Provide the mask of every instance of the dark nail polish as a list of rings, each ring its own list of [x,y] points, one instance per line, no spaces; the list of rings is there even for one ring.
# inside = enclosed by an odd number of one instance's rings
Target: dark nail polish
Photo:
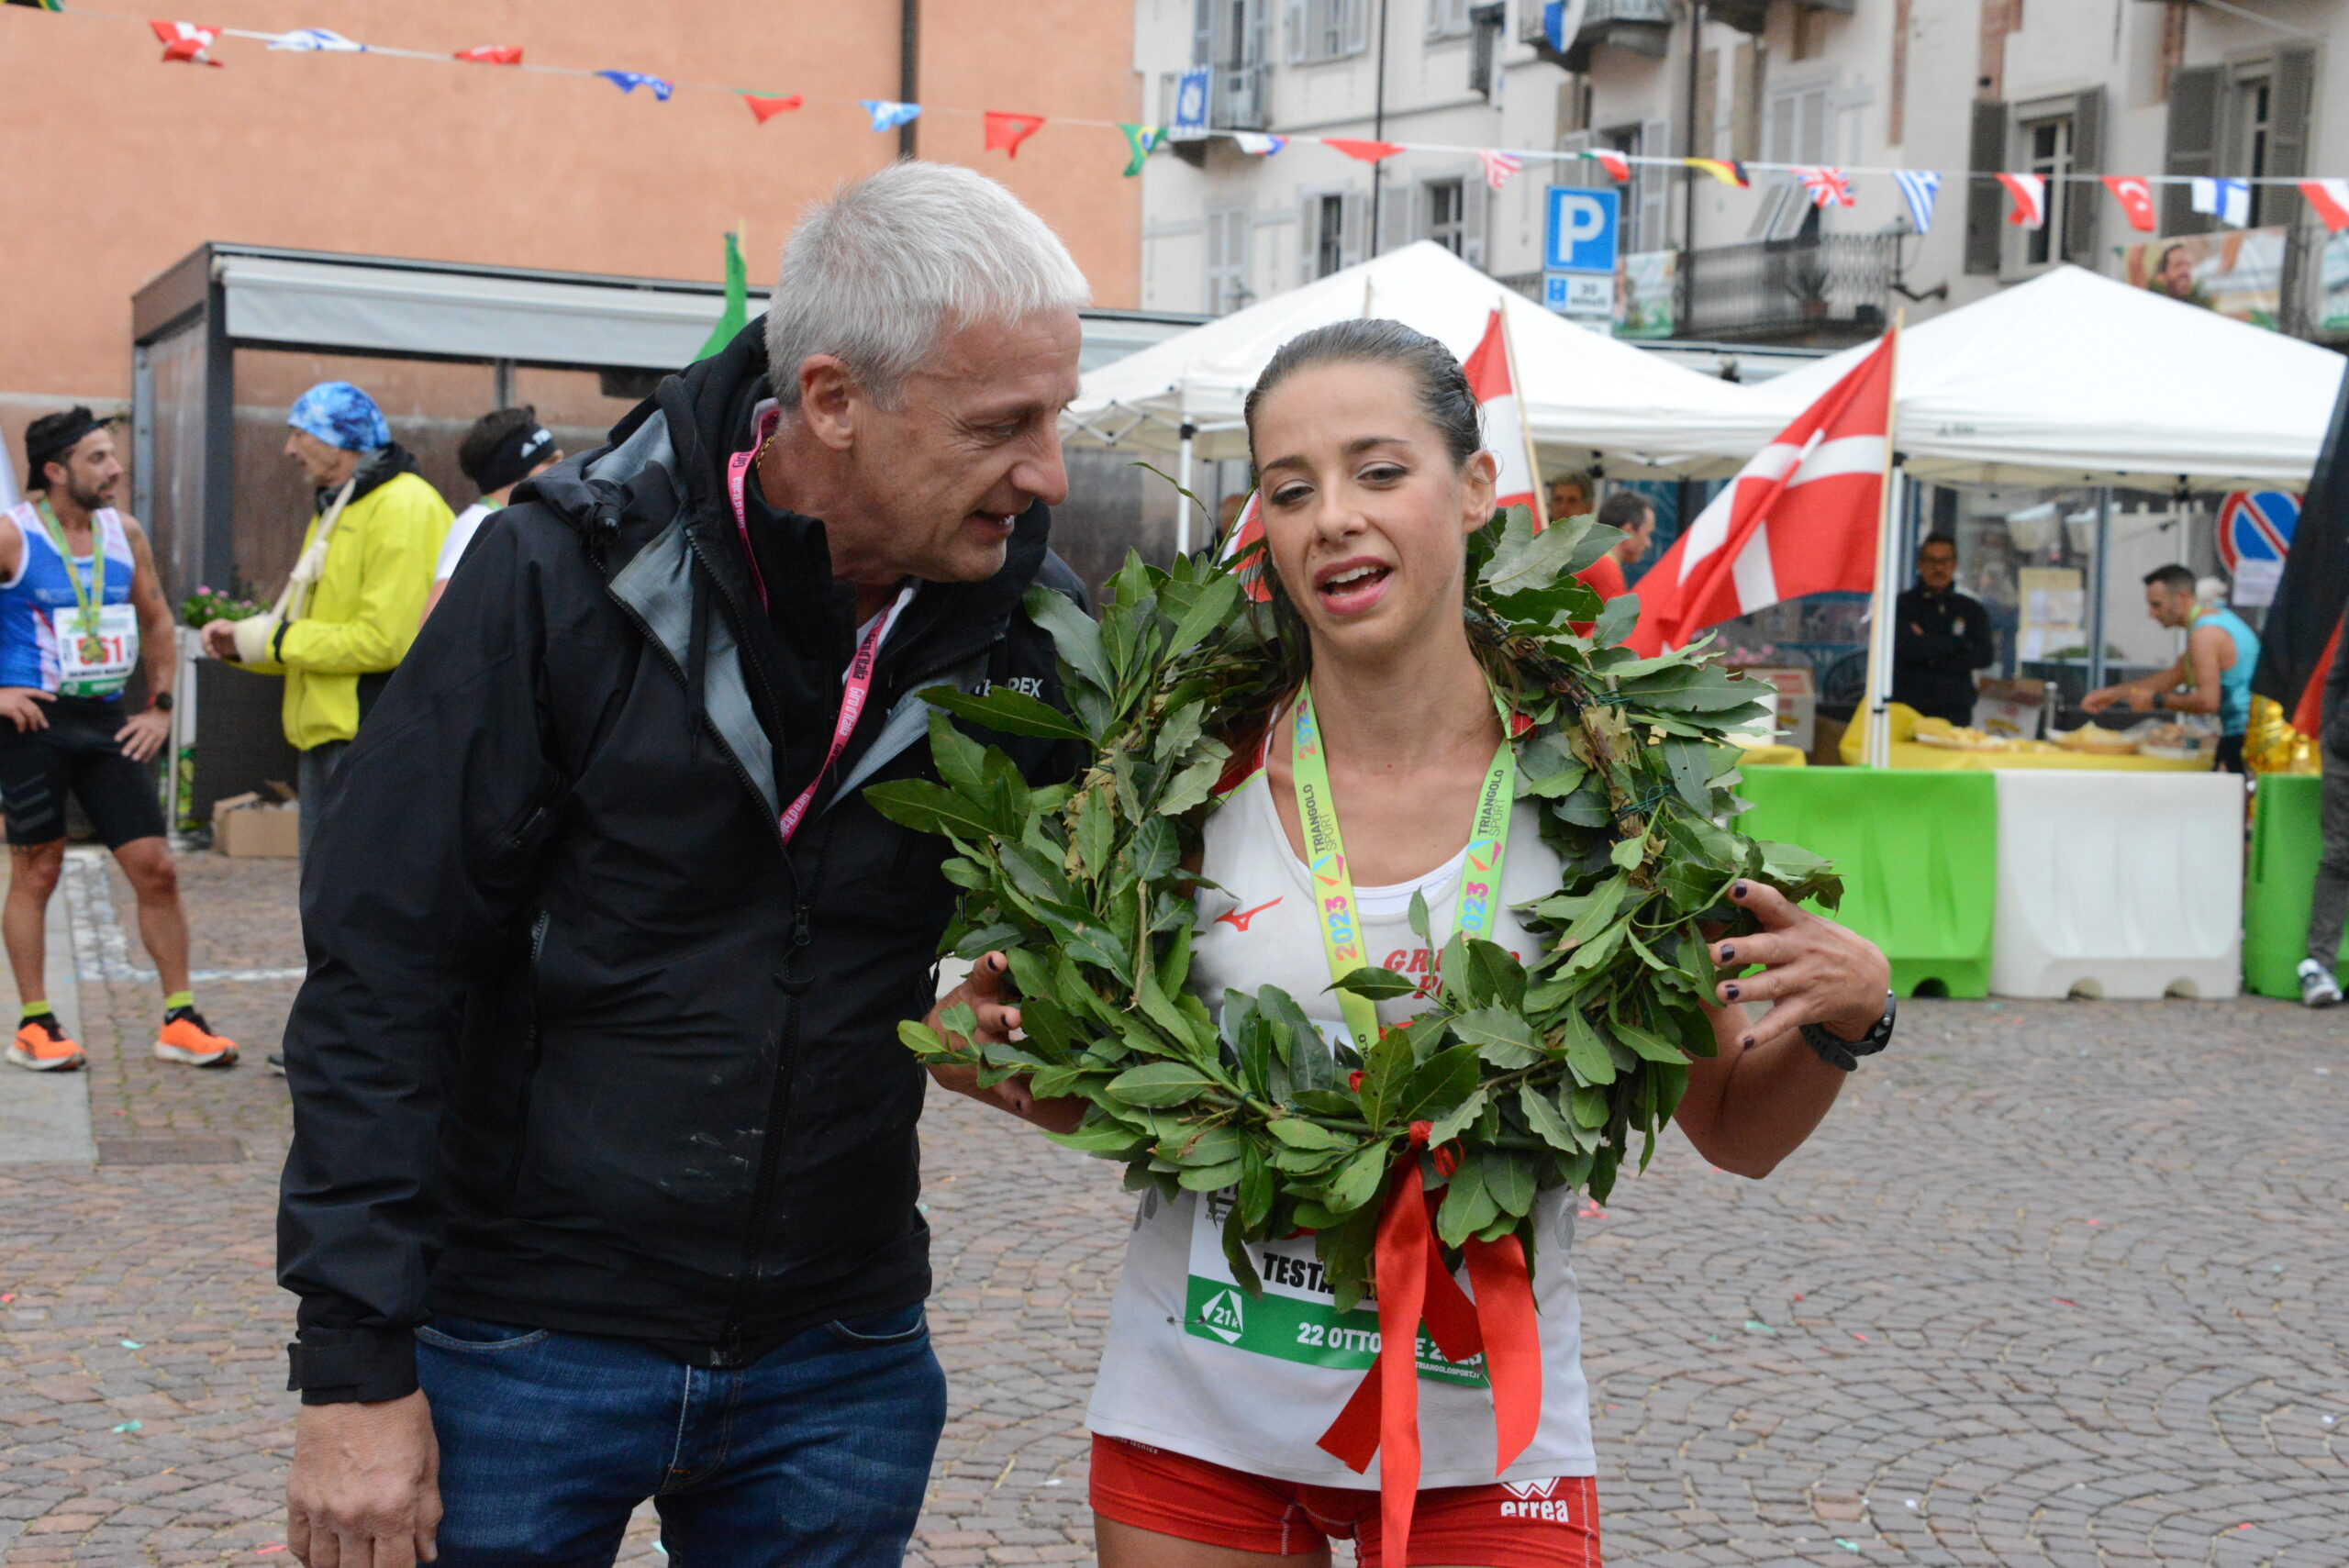
[[[1741,994],[1740,987],[1733,983],[1725,986],[1725,994],[1729,1001],[1734,1002],[1740,999]]]
[[[1720,951],[1720,962],[1726,964],[1733,962],[1735,958],[1735,951],[1733,946],[1724,945]]]
[[[1746,1050],[1753,1049],[1755,1043],[1754,1037],[1748,1035],[1741,1039],[1741,1048]]]
[[[1748,890],[1747,884],[1742,880],[1733,884],[1731,892],[1733,897],[1742,899],[1747,895]]]

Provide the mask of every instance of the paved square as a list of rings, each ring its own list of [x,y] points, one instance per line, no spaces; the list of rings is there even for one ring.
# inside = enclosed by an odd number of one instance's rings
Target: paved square
[[[1712,1173],[1676,1139],[1582,1227],[1577,1247],[1609,1561],[1620,1568],[1743,1564],[2110,1565],[2156,1563],[2339,1568],[2349,1557],[2349,1019],[2253,999],[2230,1004],[1913,1004],[1893,1051],[1865,1068],[1814,1141],[1761,1184]],[[206,1010],[250,1053],[231,1073],[191,1073],[146,1055],[156,1010],[127,887],[102,860],[76,865],[76,940],[93,1130],[98,1140],[234,1139],[249,1157],[234,1163],[0,1164],[0,1560],[12,1563],[284,1562],[282,1485],[295,1403],[282,1389],[291,1304],[271,1283],[273,1190],[287,1128],[282,1082],[265,1072],[301,964],[291,864],[196,855],[184,862]],[[932,1324],[953,1385],[952,1412],[914,1559],[933,1568],[1090,1560],[1082,1413],[1130,1211],[1112,1167],[1063,1152],[960,1101],[934,1103],[926,1127],[927,1198],[939,1273]],[[625,1562],[659,1562],[649,1516],[632,1530]]]

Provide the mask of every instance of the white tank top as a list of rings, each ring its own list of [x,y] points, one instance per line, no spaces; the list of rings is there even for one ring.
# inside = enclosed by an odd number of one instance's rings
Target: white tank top
[[[1378,1465],[1359,1475],[1316,1444],[1368,1369],[1378,1342],[1375,1306],[1339,1318],[1308,1237],[1251,1248],[1264,1294],[1252,1297],[1234,1284],[1219,1240],[1231,1195],[1185,1193],[1171,1202],[1152,1192],[1143,1195],[1111,1310],[1109,1331],[1087,1421],[1090,1429],[1289,1483],[1375,1489]],[[1292,851],[1262,770],[1229,795],[1206,825],[1203,874],[1217,886],[1200,893],[1190,987],[1219,1018],[1225,991],[1280,985],[1329,1033],[1342,1037],[1306,866]],[[1421,1337],[1422,1489],[1596,1474],[1586,1385],[1579,1362],[1579,1308],[1569,1257],[1576,1195],[1558,1187],[1537,1199],[1533,1282],[1543,1366],[1542,1413],[1533,1442],[1497,1477],[1493,1408],[1480,1362],[1452,1369]],[[1436,958],[1408,928],[1408,906],[1415,887],[1426,900],[1438,951],[1451,931],[1463,853],[1416,884],[1355,889],[1372,963],[1432,980]],[[1541,837],[1535,806],[1521,801],[1514,812],[1500,890],[1505,906],[1532,903],[1557,890],[1563,865]],[[1537,940],[1506,906],[1495,940],[1521,955]],[[1381,1023],[1399,1023],[1430,1005],[1419,995],[1378,1002]]]

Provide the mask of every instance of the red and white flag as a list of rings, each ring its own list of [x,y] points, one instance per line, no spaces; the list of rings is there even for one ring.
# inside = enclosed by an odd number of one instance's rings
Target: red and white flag
[[[1685,645],[1710,626],[1784,601],[1827,591],[1869,591],[1873,586],[1891,408],[1894,333],[1750,461],[1636,585],[1642,608],[1627,644],[1643,657]]]
[[[1507,342],[1502,310],[1492,309],[1483,339],[1463,365],[1469,388],[1482,413],[1486,449],[1497,462],[1495,507],[1534,506],[1536,479],[1531,472],[1522,401],[1517,389]]]
[[[1264,553],[1264,533],[1260,491],[1251,491],[1230,532],[1219,546],[1218,561],[1225,566],[1236,568],[1244,595],[1257,604],[1270,603],[1271,595],[1265,580],[1270,565]]]
[[[2141,176],[2105,176],[2102,182],[2121,207],[2132,228],[2142,232],[2153,232],[2156,226],[2155,205],[2149,182]]]
[[[1631,167],[1624,154],[1609,150],[1596,149],[1586,150],[1584,155],[1598,162],[1608,174],[1619,183],[1628,183],[1631,176]]]
[[[2349,226],[2349,179],[2322,179],[2300,182],[2298,188],[2328,230],[2337,232]]]
[[[1834,206],[1849,208],[1856,205],[1848,177],[1840,170],[1822,166],[1800,167],[1796,171],[1801,183],[1809,193],[1814,205],[1822,208]]]
[[[162,61],[202,64],[217,67],[223,63],[211,57],[208,51],[217,39],[220,28],[176,21],[151,20],[150,26],[164,47]]]
[[[1498,191],[1522,168],[1522,159],[1517,155],[1494,150],[1479,150],[1478,156],[1486,182],[1492,190]]]
[[[2045,217],[2045,178],[2037,174],[2000,172],[1994,177],[2009,193],[2013,201],[2007,220],[2011,225],[2035,229],[2043,227]]]
[[[459,61],[499,65],[518,66],[523,63],[524,50],[523,46],[479,46],[457,51],[453,58]]]

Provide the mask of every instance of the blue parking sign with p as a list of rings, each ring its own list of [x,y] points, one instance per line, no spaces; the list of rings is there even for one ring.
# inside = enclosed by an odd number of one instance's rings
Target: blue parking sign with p
[[[1553,185],[1547,188],[1544,261],[1545,271],[1612,273],[1617,268],[1620,193],[1613,190]]]

